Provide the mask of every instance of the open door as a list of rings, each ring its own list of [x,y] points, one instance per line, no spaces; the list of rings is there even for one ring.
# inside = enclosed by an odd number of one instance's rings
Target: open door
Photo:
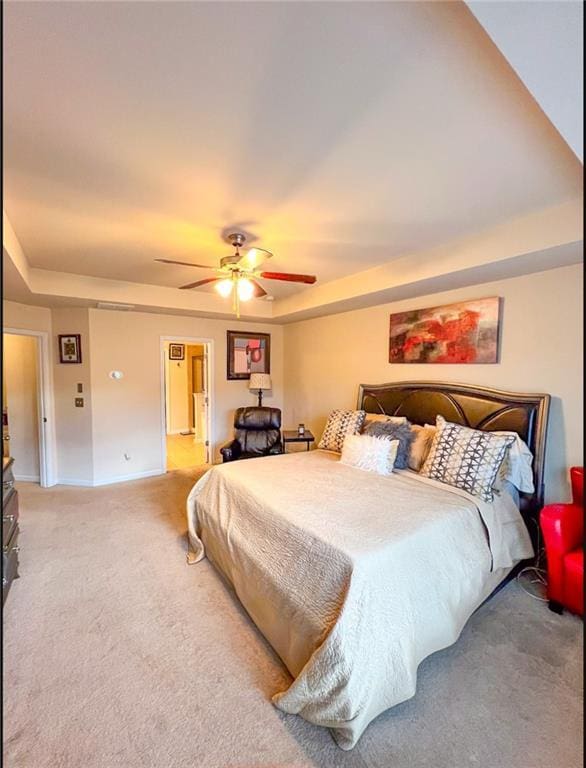
[[[210,373],[211,342],[183,337],[174,339],[162,337],[163,407],[163,452],[166,470],[184,469],[211,463],[212,459],[210,428],[210,412],[211,406]]]
[[[196,440],[204,445],[205,449],[206,463],[210,462],[209,448],[208,421],[209,395],[208,370],[208,349],[207,344],[203,344],[200,353],[192,357],[193,404],[194,424],[194,431]]]

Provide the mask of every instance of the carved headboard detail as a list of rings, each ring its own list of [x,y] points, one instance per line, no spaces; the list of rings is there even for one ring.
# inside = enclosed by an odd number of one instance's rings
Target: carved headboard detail
[[[534,457],[533,466],[535,494],[521,494],[521,510],[525,516],[536,519],[544,499],[544,469],[546,438],[550,396],[546,394],[515,393],[482,387],[444,382],[409,381],[374,385],[360,384],[358,398],[358,408],[373,413],[384,413],[389,415],[406,416],[409,421],[415,424],[435,424],[436,415],[441,415],[448,421],[487,431],[505,430],[517,432],[529,447]]]

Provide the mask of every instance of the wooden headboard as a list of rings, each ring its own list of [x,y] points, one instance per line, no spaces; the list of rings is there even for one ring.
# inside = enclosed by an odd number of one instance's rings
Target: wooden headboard
[[[451,422],[486,431],[504,430],[517,432],[528,446],[534,456],[533,467],[535,494],[521,494],[521,510],[525,518],[529,517],[536,519],[543,504],[544,492],[544,465],[547,427],[550,399],[550,395],[506,392],[488,388],[445,382],[410,381],[375,385],[360,384],[357,407],[371,413],[384,413],[390,415],[404,416],[414,424],[435,424],[435,419],[438,414]],[[530,525],[531,534],[536,533]]]

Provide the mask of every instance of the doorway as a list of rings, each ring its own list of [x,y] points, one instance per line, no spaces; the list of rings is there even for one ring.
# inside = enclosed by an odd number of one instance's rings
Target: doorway
[[[43,331],[5,327],[3,331],[3,341],[6,341],[6,336],[29,337],[36,340],[37,405],[37,420],[39,440],[39,461],[40,483],[41,487],[51,487],[57,483],[56,462],[56,441],[54,419],[54,402],[51,369],[51,351],[49,335],[47,331]],[[3,375],[3,406],[4,404],[4,394],[6,390],[7,410],[6,415],[3,419],[3,437],[10,437],[11,424],[14,420],[10,414],[10,395],[7,391],[6,383]],[[14,470],[16,475],[20,474],[15,461]],[[3,446],[10,445],[10,440],[3,440]]]
[[[40,386],[38,338],[32,336],[3,333],[3,366],[2,389],[3,433],[3,457],[11,456],[14,460],[14,476],[16,480],[40,483],[41,477],[41,435],[39,406],[40,402]]]
[[[211,399],[210,376],[210,341],[188,338],[166,338],[161,339],[163,388],[163,454],[165,471],[198,467],[210,463],[211,459],[210,448]]]

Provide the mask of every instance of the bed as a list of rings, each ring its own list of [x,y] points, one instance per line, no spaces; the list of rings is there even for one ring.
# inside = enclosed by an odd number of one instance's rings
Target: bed
[[[337,454],[321,450],[229,463],[212,468],[194,485],[187,502],[190,563],[208,557],[225,577],[258,628],[279,655],[294,679],[288,690],[276,692],[272,702],[282,710],[329,729],[341,749],[351,749],[372,720],[383,711],[415,695],[417,667],[424,658],[456,641],[469,617],[533,550],[530,533],[543,499],[543,474],[549,395],[517,394],[456,384],[413,382],[359,387],[358,409],[408,418],[414,424],[434,423],[436,416],[477,429],[515,431],[532,450],[535,493],[521,495],[519,506],[503,488],[489,504],[463,491],[403,469],[386,478],[341,464]]]

